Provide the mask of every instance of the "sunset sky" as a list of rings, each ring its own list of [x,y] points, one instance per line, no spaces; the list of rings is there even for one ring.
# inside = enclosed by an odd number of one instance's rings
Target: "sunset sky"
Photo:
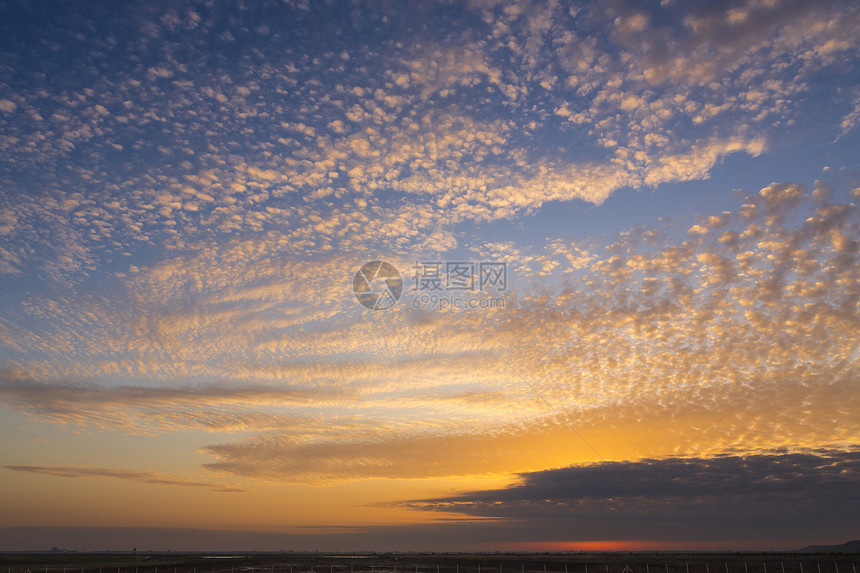
[[[860,211],[860,4],[847,0],[632,1],[161,1],[97,2],[0,0],[0,549],[303,550],[788,549],[860,539]]]

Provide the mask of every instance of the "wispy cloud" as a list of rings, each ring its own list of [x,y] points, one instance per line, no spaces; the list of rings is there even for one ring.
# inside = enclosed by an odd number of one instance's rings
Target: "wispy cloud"
[[[247,493],[249,490],[208,482],[194,481],[149,471],[140,471],[84,466],[51,466],[7,465],[3,468],[10,471],[23,472],[65,478],[101,478],[126,480],[156,485],[174,486],[206,489],[221,493]]]

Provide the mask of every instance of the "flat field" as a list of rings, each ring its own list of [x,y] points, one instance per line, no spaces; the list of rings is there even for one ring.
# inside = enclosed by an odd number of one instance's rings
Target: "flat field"
[[[0,553],[0,573],[595,573],[857,573],[860,557],[858,553],[689,553],[685,552],[543,553],[326,553],[256,552],[238,553],[132,552],[87,553],[79,552],[41,552],[37,553]]]

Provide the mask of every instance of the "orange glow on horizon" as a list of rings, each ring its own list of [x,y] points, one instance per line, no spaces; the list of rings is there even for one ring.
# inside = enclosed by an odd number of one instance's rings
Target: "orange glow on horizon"
[[[584,541],[543,541],[489,544],[486,549],[502,551],[572,552],[587,552],[604,553],[633,551],[637,552],[660,551],[711,551],[762,550],[783,549],[775,546],[772,542],[764,542],[755,540],[735,541],[677,541],[655,540],[586,540]]]

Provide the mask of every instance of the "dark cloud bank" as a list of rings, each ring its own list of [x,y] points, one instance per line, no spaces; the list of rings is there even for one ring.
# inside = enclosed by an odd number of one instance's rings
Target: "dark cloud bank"
[[[505,489],[476,491],[453,497],[411,501],[404,505],[425,510],[461,513],[473,517],[501,518],[556,539],[665,539],[686,540],[707,539],[792,540],[831,535],[850,539],[860,534],[860,497],[860,451],[819,451],[811,453],[779,453],[745,456],[724,456],[708,459],[691,458],[601,463],[589,466],[554,469],[522,474],[522,483]]]

